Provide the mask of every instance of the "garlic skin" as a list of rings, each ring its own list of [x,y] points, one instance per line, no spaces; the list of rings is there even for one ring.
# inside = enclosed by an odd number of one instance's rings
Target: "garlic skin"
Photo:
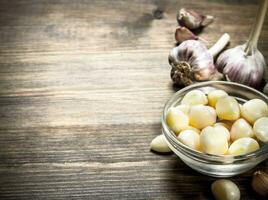
[[[209,24],[212,22],[213,22],[214,17],[212,16],[206,16],[199,13],[193,10],[182,8],[181,8],[177,16],[177,20],[180,25],[183,26],[184,26],[190,29],[196,29]]]
[[[240,195],[241,197],[240,191],[237,185],[233,182],[227,179],[219,179],[221,180],[216,180],[211,186],[211,190],[216,200],[240,200]]]
[[[186,86],[194,83],[199,81],[214,80],[219,80],[224,77],[215,69],[213,57],[215,56],[226,46],[230,39],[230,36],[227,34],[223,34],[223,35],[217,42],[217,43],[208,50],[204,44],[199,41],[193,40],[187,40],[183,42],[178,46],[172,49],[169,55],[169,63],[172,67],[171,72],[171,78],[175,84],[180,85]]]
[[[175,38],[176,42],[181,43],[184,41],[189,40],[197,40],[198,38],[197,36],[188,29],[185,27],[178,27],[175,32]]]
[[[257,193],[262,196],[268,196],[268,174],[264,173],[266,172],[260,171],[256,171],[253,176],[251,185],[252,185],[253,190]]]
[[[247,55],[245,51],[246,45],[240,45],[236,47],[225,51],[219,56],[216,62],[216,65],[219,72],[223,73],[226,77],[227,80],[240,83],[243,84],[248,85],[255,88],[259,88],[261,82],[264,75],[264,70],[266,66],[265,61],[263,56],[259,51],[255,50],[253,51],[251,55]]]
[[[259,140],[266,143],[268,142],[268,117],[261,117],[263,118],[259,118],[254,124],[253,129],[256,136],[258,140]]]
[[[234,124],[233,124],[230,132],[231,138],[231,140],[234,141],[240,138],[247,137],[254,137],[254,133],[252,128],[250,124],[245,120],[242,118],[241,118],[234,122]]]
[[[166,141],[165,137],[162,133],[162,135],[159,135],[153,139],[150,145],[150,149],[156,152],[162,153],[166,153],[171,152],[171,150],[168,145]]]
[[[181,102],[182,105],[206,105],[208,102],[208,100],[205,94],[205,93],[200,90],[193,90],[189,92],[183,97],[183,98]]]
[[[268,116],[268,106],[263,100],[257,99],[251,99],[243,104],[241,109],[241,113],[242,117],[246,119],[246,120],[252,124],[258,119],[262,117],[264,117]]]
[[[212,126],[216,122],[216,118],[217,118],[215,110],[211,107],[209,106],[199,105],[195,105],[191,107],[189,114],[189,121],[190,125],[200,130],[208,126]],[[203,117],[200,117],[201,116]]]

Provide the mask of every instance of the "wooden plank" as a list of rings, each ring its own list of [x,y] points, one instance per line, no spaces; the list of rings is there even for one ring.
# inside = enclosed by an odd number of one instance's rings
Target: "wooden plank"
[[[211,46],[223,32],[229,32],[232,38],[231,47],[242,43],[247,39],[256,8],[256,1],[204,0],[197,1],[171,0],[165,1],[129,0],[125,1],[89,0],[65,1],[43,0],[23,0],[19,1],[1,0],[0,5],[0,199],[183,199],[211,199],[210,184],[216,179],[199,174],[188,167],[174,155],[157,155],[149,151],[149,142],[161,132],[160,117],[164,104],[178,88],[172,86],[169,75],[170,68],[167,60],[168,52],[174,45],[173,33],[177,23],[175,19],[177,11],[181,6],[200,10],[216,17],[215,22],[203,30],[200,36],[207,41],[207,46]],[[260,199],[250,188],[251,172],[232,178],[240,186],[243,199]],[[268,55],[268,21],[266,21],[259,46],[265,57]],[[164,18],[160,20],[154,18],[151,11],[157,8],[164,10]],[[268,172],[267,161],[256,168]]]

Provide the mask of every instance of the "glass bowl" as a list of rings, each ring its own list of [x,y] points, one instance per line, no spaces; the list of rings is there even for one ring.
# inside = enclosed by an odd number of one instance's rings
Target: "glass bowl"
[[[221,89],[227,92],[231,96],[235,97],[238,101],[238,102],[242,103],[248,100],[256,98],[260,99],[264,101],[268,104],[268,97],[256,90],[252,88],[237,83],[220,81],[208,81],[191,85],[180,90],[174,94],[171,98],[165,105],[164,110],[162,116],[162,131],[166,139],[169,146],[174,153],[179,156],[182,161],[187,165],[193,169],[199,172],[210,176],[217,177],[230,177],[239,174],[243,173],[253,168],[258,164],[268,158],[268,144],[262,144],[260,149],[254,152],[247,154],[237,156],[227,155],[213,155],[200,152],[194,150],[181,143],[177,138],[175,134],[169,128],[166,123],[166,118],[167,112],[171,106],[172,107],[179,105],[182,98],[186,93],[192,90],[197,89],[207,93],[213,90],[217,89]]]

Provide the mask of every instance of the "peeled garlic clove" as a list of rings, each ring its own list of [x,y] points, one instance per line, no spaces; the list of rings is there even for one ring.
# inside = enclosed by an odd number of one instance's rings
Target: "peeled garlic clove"
[[[177,109],[181,111],[186,115],[188,115],[190,110],[190,105],[179,105],[174,108]]]
[[[240,138],[247,137],[254,137],[254,133],[252,128],[250,124],[247,121],[242,118],[241,118],[234,122],[234,123],[232,127],[230,132],[231,136],[231,140],[234,141]]]
[[[195,150],[199,150],[200,149],[200,145],[199,140],[200,140],[199,136],[200,137],[198,133],[192,130],[184,130],[183,132],[182,130],[178,136],[179,141],[181,142],[187,146]]]
[[[177,16],[177,20],[179,24],[186,27],[190,29],[196,29],[202,27],[200,26],[205,26],[209,24],[213,21],[213,17],[211,16],[206,16],[199,13],[193,10],[188,10],[184,8],[181,8]]]
[[[197,105],[201,104],[202,105],[206,105],[208,102],[208,100],[204,92],[203,92],[199,90],[193,90],[189,92],[183,97],[183,98],[181,102],[182,105]]]
[[[246,120],[252,124],[258,119],[262,117],[264,117],[268,116],[268,106],[263,100],[257,99],[253,99],[248,101],[242,105],[241,113],[242,117],[246,119]]]
[[[216,181],[211,185],[211,189],[214,196],[216,200],[240,200],[240,191],[237,185],[233,182],[229,180],[225,179],[221,179]]]
[[[232,97],[228,96],[223,98],[222,98],[217,101],[216,106],[216,112],[218,116],[220,119],[229,120],[235,120],[239,118],[240,114],[240,110],[239,105],[236,99]]]
[[[268,143],[268,117],[262,117],[255,121],[253,128],[255,134],[258,140],[259,140],[266,143],[267,141]]]
[[[188,127],[189,123],[189,119],[187,115],[186,115],[181,111],[175,108],[170,108],[167,114],[166,118],[166,122],[169,127],[175,134],[179,134],[180,131],[186,129]]]
[[[222,90],[214,90],[208,93],[208,104],[213,107],[215,107],[216,104],[219,99],[225,97],[229,95],[224,91]]]
[[[200,138],[200,145],[203,152],[216,155],[222,155],[226,153],[228,149],[228,142],[225,133],[215,127],[208,126],[201,131]]]
[[[267,196],[268,194],[268,174],[267,174],[264,172],[260,171],[256,171],[253,176],[252,183],[251,185],[255,192],[256,192],[260,195],[263,196]]]
[[[150,149],[157,152],[162,153],[166,153],[171,152],[171,150],[168,145],[166,141],[165,137],[162,133],[162,135],[160,135],[154,138],[152,141],[150,145]]]
[[[231,130],[231,126],[233,126],[226,123],[222,122],[218,122],[213,125],[215,126],[222,126],[225,127],[229,132]]]
[[[241,155],[245,154],[250,153],[259,149],[260,147],[258,143],[255,139],[251,138],[242,138],[238,139],[231,144],[228,151],[228,154],[233,155]]]
[[[215,111],[212,107],[208,106],[200,105],[196,105],[191,107],[189,114],[190,125],[200,130],[208,126],[215,124],[217,116]]]
[[[228,142],[230,141],[230,133],[228,129],[223,125],[221,124],[223,123],[215,123],[217,124],[213,124],[215,125],[213,126],[215,131],[221,133],[225,135]]]
[[[191,130],[199,134],[200,132],[200,130],[194,127],[190,126],[189,126],[184,130]]]
[[[197,36],[188,29],[185,27],[178,27],[175,32],[175,39],[178,43],[182,43],[183,41],[190,40],[197,40],[198,38]]]

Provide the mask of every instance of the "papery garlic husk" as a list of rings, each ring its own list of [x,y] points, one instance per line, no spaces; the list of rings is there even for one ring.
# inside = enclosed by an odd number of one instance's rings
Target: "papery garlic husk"
[[[252,187],[256,193],[257,192],[259,195],[264,196],[268,196],[268,174],[267,174],[264,172],[260,171],[256,171],[253,176],[252,183]]]
[[[225,51],[219,56],[216,62],[216,64],[218,71],[219,71],[225,75],[227,80],[240,83],[251,86],[252,87],[257,88],[261,85],[262,79],[264,75],[264,70],[266,65],[265,62],[263,55],[256,49],[249,55],[247,55],[245,51],[246,45],[240,45],[236,47]]]
[[[212,22],[213,22],[214,17],[209,15],[204,15],[200,13],[193,10],[182,8],[181,8],[177,16],[177,20],[180,25],[183,26],[184,26],[190,29],[196,29],[209,24]]]
[[[191,32],[188,28],[184,27],[178,27],[175,32],[175,39],[178,43],[182,43],[183,41],[190,40],[197,40],[198,38],[195,34]]]
[[[199,41],[193,40],[188,40],[183,42],[178,46],[172,49],[169,55],[169,62],[172,68],[171,71],[171,78],[176,85],[182,85],[186,86],[198,81],[219,80],[224,77],[219,73],[214,65],[213,57],[217,55],[227,44],[229,42],[230,36],[227,34],[223,34],[223,35],[217,42],[217,43],[208,50],[204,44]]]

